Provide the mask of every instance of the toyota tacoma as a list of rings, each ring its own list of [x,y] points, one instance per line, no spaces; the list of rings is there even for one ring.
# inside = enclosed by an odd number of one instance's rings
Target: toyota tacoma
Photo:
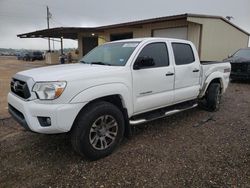
[[[131,135],[131,127],[195,107],[201,102],[210,111],[216,111],[219,107],[221,96],[226,90],[228,85],[231,67],[229,62],[200,62],[198,54],[193,43],[185,40],[162,38],[145,38],[116,41],[104,44],[93,49],[76,64],[59,65],[27,70],[14,75],[11,82],[11,90],[8,95],[9,112],[24,128],[33,132],[47,134],[70,133],[72,146],[79,154],[95,161],[112,153],[126,135]]]

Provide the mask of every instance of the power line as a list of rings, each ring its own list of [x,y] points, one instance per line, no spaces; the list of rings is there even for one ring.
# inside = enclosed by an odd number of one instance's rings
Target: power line
[[[41,7],[46,7],[47,5],[46,4],[42,4],[35,1],[32,1],[26,2],[23,0],[19,0],[20,2],[20,4],[24,4],[29,5],[33,4],[32,7],[33,5]]]
[[[56,18],[51,18],[52,21],[60,26],[63,26],[64,24],[56,20],[54,19]]]
[[[0,17],[4,17],[8,18],[9,17],[18,18],[22,17],[20,18],[31,18],[27,15],[28,16],[20,15],[14,15],[10,13],[11,14],[4,14],[0,13]],[[40,19],[44,18],[44,17],[36,15],[31,17],[34,18],[42,18]]]

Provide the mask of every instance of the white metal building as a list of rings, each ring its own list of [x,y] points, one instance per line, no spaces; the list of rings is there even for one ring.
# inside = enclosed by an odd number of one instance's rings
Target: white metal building
[[[68,27],[47,29],[18,35],[19,37],[24,38],[40,37],[41,38],[51,37],[56,38],[65,38],[78,39],[79,57],[85,54],[94,47],[105,42],[122,39],[148,37],[162,37],[186,39],[192,41],[195,45],[199,53],[201,60],[207,61],[211,60],[212,61],[221,60],[225,58],[230,54],[236,51],[237,49],[247,47],[249,40],[249,33],[240,28],[224,18],[219,16],[202,15],[192,14],[183,14],[181,15],[169,16],[137,21],[118,24],[92,28],[70,28]]]

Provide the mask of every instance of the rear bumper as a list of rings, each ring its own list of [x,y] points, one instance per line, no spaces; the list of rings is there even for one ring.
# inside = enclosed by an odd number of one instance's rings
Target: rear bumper
[[[71,129],[75,119],[79,112],[85,104],[81,103],[73,104],[42,104],[37,101],[25,101],[19,98],[10,92],[8,95],[9,111],[13,118],[22,126],[26,129],[35,132],[39,133],[52,134],[67,132]],[[49,117],[51,120],[51,126],[42,126],[37,117]]]

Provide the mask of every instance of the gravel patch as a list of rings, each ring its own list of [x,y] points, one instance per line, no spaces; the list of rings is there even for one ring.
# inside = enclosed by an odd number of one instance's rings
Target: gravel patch
[[[44,135],[32,133],[25,131],[11,119],[0,120],[0,187],[250,187],[250,83],[231,83],[222,100],[221,109],[217,112],[211,113],[197,108],[184,112],[137,127],[134,136],[130,139],[125,139],[119,148],[111,155],[98,161],[90,162],[79,156],[73,151],[70,144],[69,135],[65,134],[59,135]]]

